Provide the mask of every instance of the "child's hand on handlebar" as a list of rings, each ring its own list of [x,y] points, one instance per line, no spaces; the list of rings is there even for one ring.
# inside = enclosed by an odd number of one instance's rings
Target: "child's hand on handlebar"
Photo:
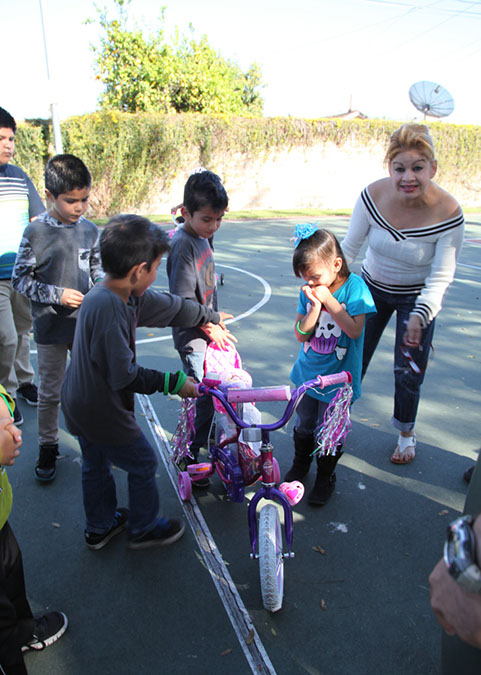
[[[197,389],[197,384],[193,377],[188,376],[186,381],[177,394],[182,398],[195,398],[199,396]]]

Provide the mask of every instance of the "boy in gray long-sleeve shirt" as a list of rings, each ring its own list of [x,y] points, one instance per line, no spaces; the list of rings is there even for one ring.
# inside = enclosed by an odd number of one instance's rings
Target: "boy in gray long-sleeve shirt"
[[[176,232],[172,240],[171,249],[167,263],[167,271],[169,279],[169,290],[174,293],[217,310],[216,277],[213,250],[211,243],[214,234],[219,228],[228,205],[227,193],[218,176],[210,171],[204,170],[191,174],[185,186],[182,212],[185,222]],[[206,326],[191,328],[173,328],[174,344],[182,360],[185,372],[199,382],[203,380],[205,355],[208,343],[214,341],[222,348],[227,343],[238,340],[228,331],[222,331],[216,326]],[[200,448],[206,444],[214,414],[211,396],[204,396],[197,401],[194,426],[195,432],[190,451],[193,460],[183,459],[182,462],[197,462]],[[197,487],[208,487],[209,478],[204,478],[192,484]],[[220,313],[223,319],[233,318],[231,314]]]
[[[91,182],[90,174],[84,163],[77,157],[68,154],[54,156],[47,164],[45,172],[45,191],[49,210],[37,218],[24,231],[12,274],[12,287],[30,299],[33,319],[34,336],[37,347],[39,384],[38,417],[39,454],[34,476],[40,481],[51,481],[55,476],[58,451],[58,420],[61,384],[65,371],[68,352],[72,345],[78,310],[84,296],[103,275],[100,263],[97,226],[82,216],[87,208]]]
[[[128,548],[136,549],[173,543],[183,535],[184,525],[178,520],[158,517],[159,499],[155,478],[157,463],[156,454],[135,420],[134,407],[134,392],[151,394],[157,391],[187,397],[197,396],[194,380],[181,371],[174,374],[144,368],[137,364],[135,354],[135,327],[196,326],[210,322],[223,326],[220,315],[212,309],[174,295],[148,290],[156,277],[163,253],[169,250],[168,236],[160,227],[139,216],[121,215],[113,218],[103,231],[100,240],[101,259],[106,276],[85,298],[79,313],[71,359],[62,388],[62,407],[68,428],[78,438],[83,455],[82,482],[86,520],[85,539],[88,547],[94,550],[101,548],[127,525],[129,537]],[[111,470],[112,464],[128,472],[130,509],[117,508],[115,483]]]

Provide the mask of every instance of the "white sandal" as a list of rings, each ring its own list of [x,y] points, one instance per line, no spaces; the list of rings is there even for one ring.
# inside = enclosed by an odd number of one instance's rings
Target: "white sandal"
[[[415,457],[416,437],[414,433],[411,437],[404,437],[400,435],[398,439],[398,444],[391,458],[391,462],[398,464],[407,464],[413,461]],[[404,455],[408,450],[408,448],[412,448],[412,454],[406,459],[404,459]]]

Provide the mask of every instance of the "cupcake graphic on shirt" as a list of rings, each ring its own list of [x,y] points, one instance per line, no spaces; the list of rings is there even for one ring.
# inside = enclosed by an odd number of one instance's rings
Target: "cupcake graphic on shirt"
[[[310,346],[316,353],[323,354],[330,354],[335,351],[340,337],[342,333],[341,329],[328,312],[323,309],[320,314],[315,333],[310,340]]]

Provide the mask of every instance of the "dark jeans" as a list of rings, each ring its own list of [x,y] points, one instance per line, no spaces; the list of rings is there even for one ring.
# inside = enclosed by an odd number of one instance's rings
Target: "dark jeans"
[[[26,594],[24,579],[22,556],[13,532],[7,522],[0,532],[0,672],[4,672],[8,675],[20,675],[27,673],[21,650],[22,645],[26,644],[32,637],[34,624],[30,607]]]
[[[418,296],[414,294],[392,294],[381,291],[373,287],[366,281],[375,302],[377,314],[367,319],[365,329],[362,377],[364,375],[385,328],[394,312],[396,312],[396,330],[394,352],[394,413],[392,419],[393,426],[400,431],[405,432],[410,431],[414,428],[420,397],[420,390],[428,360],[435,323],[434,319],[427,328],[423,329],[421,343],[419,348],[412,348],[408,350],[421,372],[417,375],[411,367],[408,360],[401,351],[407,321]]]
[[[296,409],[297,416],[295,429],[297,434],[301,437],[311,437],[318,426],[322,423],[324,416],[329,404],[306,394],[305,394],[298,405]]]
[[[92,443],[83,437],[78,438],[83,457],[82,476],[83,499],[86,516],[86,528],[88,532],[102,534],[108,531],[113,525],[117,505],[115,481],[111,470],[112,464],[128,472],[129,504],[129,516],[127,525],[130,537],[153,528],[157,521],[159,508],[159,496],[155,476],[158,464],[158,460],[154,450],[142,433],[133,444],[111,446]]]

